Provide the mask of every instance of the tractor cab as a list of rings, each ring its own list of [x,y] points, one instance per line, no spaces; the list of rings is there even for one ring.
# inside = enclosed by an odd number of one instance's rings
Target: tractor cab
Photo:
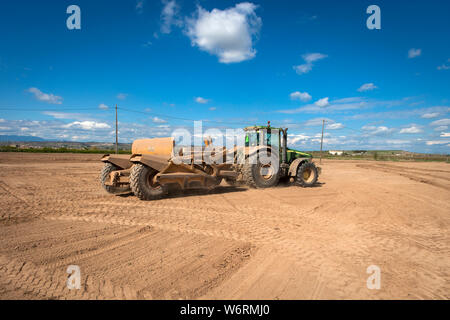
[[[281,163],[289,164],[293,162],[294,160],[299,158],[312,159],[312,155],[298,150],[287,148],[287,132],[288,128],[275,128],[270,126],[270,120],[267,126],[252,126],[244,128],[245,134],[245,147],[269,146],[274,149],[278,149],[280,154]]]

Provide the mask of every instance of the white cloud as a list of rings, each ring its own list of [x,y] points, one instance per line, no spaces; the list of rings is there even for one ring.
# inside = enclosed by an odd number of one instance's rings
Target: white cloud
[[[349,97],[351,98],[346,98],[334,100],[330,102],[324,98],[312,104],[307,105],[299,108],[288,110],[279,110],[278,112],[287,114],[304,113],[319,113],[336,111],[340,111],[360,109],[367,106],[372,104],[360,97]],[[328,102],[328,105],[325,103]]]
[[[385,142],[388,144],[400,145],[409,144],[412,142],[408,140],[396,139],[387,139]]]
[[[290,94],[290,96],[291,100],[299,100],[305,102],[306,102],[312,99],[311,95],[306,92],[301,92],[297,91]]]
[[[51,94],[44,93],[40,90],[38,88],[32,87],[27,90],[28,92],[33,93],[36,99],[42,101],[52,104],[62,104],[63,97],[62,99],[62,97]]]
[[[447,141],[439,141],[433,140],[435,141],[427,141],[426,144],[429,145],[439,145],[446,144],[449,142]]]
[[[420,56],[422,52],[422,50],[420,49],[411,48],[408,52],[408,58],[414,58]]]
[[[424,131],[419,127],[415,125],[412,125],[409,127],[401,129],[399,133],[401,134],[405,133],[407,134],[411,134],[420,133]]]
[[[79,128],[85,130],[105,129],[110,128],[109,124],[93,121],[77,121],[61,126],[64,128]]]
[[[214,55],[218,55],[220,63],[233,63],[251,59],[255,57],[256,51],[253,47],[254,39],[258,36],[260,28],[262,24],[261,18],[257,16],[255,12],[257,5],[248,2],[244,2],[235,5],[234,7],[223,10],[218,9],[214,9],[210,12],[199,6],[195,17],[186,20],[187,28],[186,32],[190,39],[193,46],[197,46],[202,50]]]
[[[385,135],[393,132],[394,130],[394,129],[383,126],[375,127],[377,126],[364,126],[363,125],[362,130],[366,131],[368,135]]]
[[[117,96],[118,99],[121,100],[125,100],[127,98],[128,94],[124,93],[119,93]]]
[[[434,129],[436,131],[441,131],[449,129],[448,128],[448,126],[439,126]]]
[[[163,119],[156,117],[155,117],[151,119],[153,120],[152,121],[155,123],[166,123],[167,121]]]
[[[327,97],[320,99],[314,103],[317,106],[321,108],[322,108],[326,107],[330,105],[328,100],[330,99]]]
[[[344,125],[341,123],[334,123],[327,125],[326,129],[327,128],[329,130],[335,130],[344,128]]]
[[[441,132],[440,137],[450,137],[450,132]]]
[[[41,113],[52,117],[56,119],[79,119],[83,117],[80,114],[76,113],[57,112],[52,111],[45,111]]]
[[[302,55],[303,60],[307,63],[299,65],[293,67],[297,74],[301,75],[302,74],[307,73],[312,70],[313,64],[316,61],[323,59],[327,57],[327,55],[319,53],[308,53],[310,54],[306,54]]]
[[[438,65],[437,70],[449,70],[450,68],[450,66],[445,64],[443,64],[439,66]]]
[[[369,91],[373,90],[377,88],[377,86],[376,86],[372,83],[365,83],[367,84],[363,84],[357,91],[362,92]]]
[[[435,112],[431,113],[426,113],[421,116],[423,118],[428,119],[438,117],[440,114],[438,112]]]
[[[445,126],[450,125],[450,119],[439,119],[441,120],[437,120],[430,123],[431,126]]]
[[[209,110],[211,111],[215,111],[216,109],[216,107],[210,107]]]
[[[291,134],[293,135],[288,135],[288,145],[294,145],[299,142],[302,141],[306,141],[310,139],[312,137],[302,134]]]
[[[166,34],[167,34],[171,33],[171,29],[172,25],[181,26],[182,26],[182,22],[181,20],[177,18],[177,16],[179,12],[179,7],[175,0],[167,1],[169,0],[164,0],[161,2],[165,5],[164,6],[161,13],[161,22],[162,20],[161,29],[161,33]]]
[[[196,102],[201,104],[205,104],[209,102],[209,99],[206,99],[202,97],[196,97],[195,100]]]
[[[310,54],[305,54],[302,56],[306,63],[312,63],[319,60],[323,59],[327,57],[327,55],[319,53],[308,53]]]
[[[110,108],[106,105],[102,103],[97,107],[102,110],[106,110]]]
[[[308,120],[303,123],[304,126],[322,126],[323,122],[324,119],[326,121],[324,122],[331,124],[331,123],[335,123],[335,121],[331,119],[323,118],[316,118]]]
[[[140,14],[143,12],[144,2],[144,0],[138,0],[136,3],[136,8],[135,6],[136,11]]]

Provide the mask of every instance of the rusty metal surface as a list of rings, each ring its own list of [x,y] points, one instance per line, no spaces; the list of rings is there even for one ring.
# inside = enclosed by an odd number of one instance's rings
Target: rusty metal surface
[[[130,155],[124,154],[126,155],[113,154],[111,155],[104,155],[101,160],[102,161],[111,163],[122,169],[128,169],[132,166],[132,162],[130,162]]]
[[[154,155],[147,154],[143,154],[141,155],[133,155],[130,160],[133,163],[137,163],[135,162],[141,163],[150,167],[158,171],[163,171],[169,164],[168,159],[165,158],[167,157]]]
[[[174,139],[171,137],[166,137],[164,138],[142,139],[135,140],[132,145],[132,154],[149,155],[158,156],[166,159],[167,160],[171,159],[174,146]]]

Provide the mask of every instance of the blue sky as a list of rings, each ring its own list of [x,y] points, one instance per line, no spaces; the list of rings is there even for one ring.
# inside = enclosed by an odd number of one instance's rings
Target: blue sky
[[[185,119],[206,120],[203,127],[234,128],[271,121],[273,125],[290,127],[290,146],[308,150],[318,150],[322,119],[326,119],[325,149],[402,149],[411,151],[450,153],[450,26],[448,1],[214,1],[160,0],[84,1],[16,1],[0,2],[0,135],[33,135],[49,139],[85,141],[114,141],[114,104],[119,104],[120,142],[129,142],[136,138],[170,135],[175,127],[192,128],[193,122]],[[81,8],[81,30],[68,30],[66,8],[74,3]],[[368,6],[374,4],[381,8],[381,30],[369,30],[366,25]]]

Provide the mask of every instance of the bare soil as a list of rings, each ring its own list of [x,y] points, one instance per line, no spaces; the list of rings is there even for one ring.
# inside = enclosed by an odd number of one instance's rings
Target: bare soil
[[[450,299],[450,165],[443,163],[423,163],[359,161],[323,161],[319,186],[305,189],[285,184],[273,189],[252,190],[227,186],[224,182],[212,192],[194,191],[173,194],[163,200],[144,202],[131,195],[115,196],[107,194],[100,186],[98,177],[102,164],[99,155],[0,153],[0,299],[289,299]],[[78,265],[81,270],[81,290],[69,290],[66,286],[68,265]],[[370,264],[381,268],[381,289],[369,290],[366,284]]]

